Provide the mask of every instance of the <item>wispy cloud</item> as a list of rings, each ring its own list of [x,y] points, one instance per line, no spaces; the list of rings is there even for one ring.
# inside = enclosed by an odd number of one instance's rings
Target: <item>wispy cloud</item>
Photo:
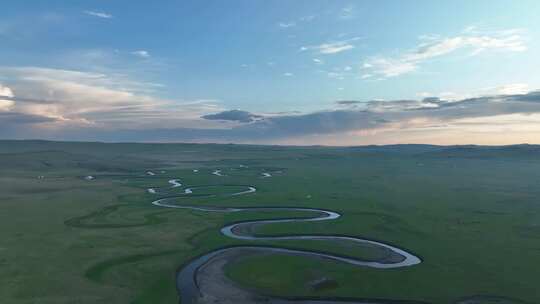
[[[88,11],[84,11],[84,13],[90,16],[106,19],[110,19],[113,18],[113,15],[100,11],[94,11],[86,10]]]
[[[349,39],[337,41],[333,41],[325,43],[318,45],[302,46],[299,51],[307,51],[309,50],[314,51],[320,54],[324,54],[324,55],[340,53],[355,48],[352,42],[362,39],[359,37],[355,37]]]
[[[339,19],[341,19],[346,20],[355,18],[355,7],[353,6],[347,6],[345,7],[344,7],[340,10]]]
[[[277,23],[278,27],[285,29],[295,27],[300,24],[313,21],[316,17],[316,15],[305,15],[307,16],[303,16],[295,20],[285,22],[281,22]]]
[[[362,74],[361,78],[366,79],[370,78],[374,76],[383,77],[393,77],[412,72],[417,69],[417,62],[410,62],[406,60],[399,59],[389,58],[376,57],[369,60],[363,64],[363,68],[369,72]]]
[[[282,22],[278,23],[278,25],[280,28],[288,28],[296,26],[296,22]]]
[[[131,52],[131,54],[142,58],[147,58],[151,57],[150,53],[148,51],[144,50],[139,50]]]
[[[412,50],[395,57],[376,56],[369,59],[364,62],[363,66],[366,71],[365,75],[371,75],[384,78],[393,77],[409,73],[417,70],[422,63],[426,61],[454,53],[460,50],[467,51],[470,56],[475,56],[488,51],[521,52],[527,50],[525,42],[525,38],[521,30],[510,30],[483,32],[469,27],[460,35],[450,37],[428,36],[424,36],[420,38],[420,43]]]
[[[329,78],[341,80],[351,76],[356,76],[356,74],[351,66],[345,66],[339,67],[341,66],[336,66],[326,70],[322,69],[317,72],[320,72],[326,74]]]

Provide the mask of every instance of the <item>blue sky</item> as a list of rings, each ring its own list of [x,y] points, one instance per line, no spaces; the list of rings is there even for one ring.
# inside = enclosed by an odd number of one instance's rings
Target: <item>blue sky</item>
[[[499,144],[527,142],[538,143],[537,90],[540,86],[539,2],[535,1],[277,1],[160,1],[159,5],[136,1],[13,1],[1,5],[0,28],[0,137],[81,140],[191,141],[350,145],[354,144],[419,142],[443,144],[464,143]]]

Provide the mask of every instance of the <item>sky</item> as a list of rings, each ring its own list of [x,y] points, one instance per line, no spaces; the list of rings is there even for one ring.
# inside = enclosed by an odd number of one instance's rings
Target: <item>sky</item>
[[[120,0],[82,1],[23,1],[2,1],[0,12],[0,139],[33,139],[122,142],[199,142],[310,145],[353,145],[413,143],[436,144],[475,144],[496,145],[525,143],[540,144],[540,1],[465,0],[447,1],[256,0],[126,1]]]

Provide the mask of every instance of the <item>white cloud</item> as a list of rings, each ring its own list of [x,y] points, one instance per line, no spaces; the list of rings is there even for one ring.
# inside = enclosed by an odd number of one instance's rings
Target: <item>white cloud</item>
[[[422,97],[426,97],[437,96],[444,100],[453,101],[489,96],[510,95],[516,95],[525,94],[532,91],[531,87],[525,83],[508,83],[510,84],[505,84],[481,88],[472,91],[462,92],[449,91],[445,91],[435,94],[428,92],[421,92],[415,95]]]
[[[417,69],[417,63],[400,60],[381,58],[375,58],[370,60],[369,64],[368,64],[370,68],[372,73],[375,74],[381,75],[385,77],[392,77],[411,72]]]
[[[463,36],[459,36],[441,39],[436,39],[422,43],[415,52],[407,55],[406,59],[410,61],[418,61],[427,59],[448,54],[459,49],[465,49],[467,48],[471,50],[471,55],[476,55],[486,50],[497,50],[517,52],[525,51],[526,49],[524,38],[520,35],[514,34],[508,35],[504,32],[493,36],[478,34],[479,35]]]
[[[323,64],[324,63],[321,59],[315,58],[312,59],[314,63],[319,64]]]
[[[139,50],[131,52],[131,54],[142,58],[147,58],[151,57],[148,51],[144,50]]]
[[[483,52],[488,51],[521,52],[527,50],[525,43],[525,39],[520,30],[507,30],[492,32],[480,32],[473,28],[467,28],[462,35],[451,37],[443,38],[436,36],[424,36],[420,37],[421,43],[413,50],[396,57],[389,57],[377,56],[369,59],[363,63],[363,67],[368,70],[371,74],[375,74],[385,78],[398,76],[412,72],[418,69],[420,64],[428,60],[454,53],[460,50],[468,51],[470,56],[475,56]]]
[[[113,18],[114,17],[110,14],[104,12],[96,11],[84,11],[85,14],[96,17],[100,18],[109,19]]]
[[[302,46],[299,51],[306,51],[310,50],[318,52],[318,53],[327,55],[330,54],[334,54],[353,49],[355,46],[351,42],[361,39],[360,37],[355,37],[350,39],[338,41],[329,42],[318,45],[306,46]]]
[[[425,98],[428,97],[434,96],[435,95],[429,92],[419,92],[415,94],[417,95],[416,96]]]
[[[334,44],[329,44],[321,45],[321,46],[320,50],[321,54],[333,54],[341,52],[355,48],[354,47],[354,46],[349,44],[333,43]]]
[[[288,28],[296,26],[296,22],[280,22],[279,24],[278,22],[278,26],[282,28]]]
[[[289,77],[294,76],[294,74],[289,72],[287,72],[283,74],[284,76]]]
[[[334,43],[325,43],[320,45],[314,46],[305,46],[301,48],[301,51],[312,50],[316,50],[321,54],[333,54],[341,52],[355,48],[354,47],[354,46],[350,44],[342,42],[336,42]]]
[[[525,93],[531,91],[531,89],[529,85],[524,83],[512,83],[514,84],[510,84],[499,86],[495,88],[496,94],[503,95],[526,94]]]

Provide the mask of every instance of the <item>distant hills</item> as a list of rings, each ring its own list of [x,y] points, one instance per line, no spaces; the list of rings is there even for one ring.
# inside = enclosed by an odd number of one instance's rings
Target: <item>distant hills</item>
[[[464,145],[443,146],[423,144],[404,144],[339,147],[325,146],[275,146],[232,144],[206,144],[184,143],[112,143],[90,142],[61,142],[38,140],[0,140],[0,153],[21,153],[44,152],[43,157],[48,158],[52,151],[60,151],[85,154],[98,154],[121,153],[135,150],[151,152],[171,152],[177,149],[213,150],[240,151],[256,151],[272,149],[273,151],[302,150],[327,153],[332,151],[338,153],[377,153],[402,154],[426,157],[467,158],[475,158],[512,157],[540,159],[540,145],[521,144],[515,145],[498,146]]]

